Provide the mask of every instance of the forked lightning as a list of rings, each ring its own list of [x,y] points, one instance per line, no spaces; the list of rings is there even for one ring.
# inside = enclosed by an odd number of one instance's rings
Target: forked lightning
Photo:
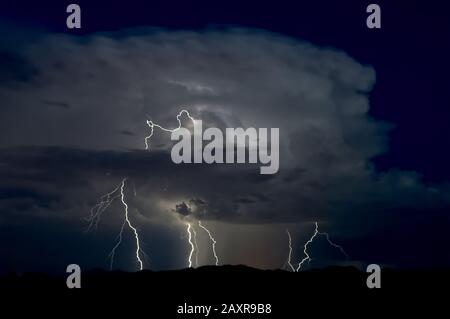
[[[334,247],[340,250],[343,255],[347,258],[349,258],[348,254],[344,251],[343,247],[331,241],[329,234],[325,232],[320,232],[319,229],[318,222],[315,222],[315,227],[313,235],[307,240],[303,247],[303,252],[304,256],[301,260],[296,268],[293,266],[291,258],[292,258],[292,238],[289,230],[285,230],[288,236],[288,244],[289,252],[287,262],[290,268],[293,272],[297,272],[301,269],[305,262],[312,261],[308,251],[308,247],[315,239],[319,235],[324,236],[329,244]]]
[[[111,251],[109,255],[110,259],[110,268],[113,268],[115,254],[116,250],[122,242],[124,228],[127,226],[133,233],[135,238],[136,244],[136,248],[135,253],[137,262],[139,266],[139,270],[143,270],[143,263],[140,255],[144,256],[141,246],[139,236],[137,229],[133,226],[129,218],[128,205],[125,199],[125,193],[124,193],[126,178],[124,178],[119,186],[118,186],[112,191],[104,195],[100,198],[100,202],[94,206],[91,210],[91,214],[86,220],[90,222],[87,230],[89,230],[93,227],[97,227],[100,220],[103,212],[110,206],[115,199],[120,198],[122,204],[124,208],[124,220],[117,238],[117,242]]]

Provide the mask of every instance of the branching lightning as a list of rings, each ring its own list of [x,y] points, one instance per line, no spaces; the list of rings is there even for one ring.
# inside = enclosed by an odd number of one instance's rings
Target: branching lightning
[[[315,222],[315,230],[313,234],[309,240],[305,243],[303,251],[305,255],[305,256],[299,263],[296,270],[298,272],[301,268],[304,262],[309,261],[310,261],[311,258],[310,257],[307,250],[309,244],[311,244],[318,233],[318,224],[319,223]]]
[[[209,230],[202,224],[200,220],[198,222],[199,227],[206,231],[212,243],[212,249],[215,260],[215,265],[218,266],[219,262],[219,260],[216,251],[215,246],[217,242],[216,241]]]
[[[343,247],[331,241],[329,234],[325,232],[320,232],[319,229],[318,222],[315,222],[315,227],[313,235],[306,242],[303,247],[303,251],[304,257],[298,264],[297,268],[294,267],[291,260],[292,256],[292,238],[289,230],[286,230],[288,237],[288,243],[289,251],[287,263],[290,267],[292,271],[296,272],[300,271],[301,268],[305,262],[310,262],[311,258],[308,252],[308,247],[315,239],[319,235],[324,236],[329,244],[333,247],[338,248],[347,259],[350,258],[343,248]]]
[[[176,117],[178,123],[178,127],[171,129],[165,128],[155,123],[151,120],[147,120],[147,125],[148,125],[150,129],[150,133],[144,140],[145,145],[145,149],[149,149],[148,140],[153,136],[154,132],[154,128],[156,127],[166,132],[170,132],[171,133],[176,131],[180,129],[182,126],[180,118],[183,113],[185,113],[194,124],[195,119],[191,116],[187,110],[184,109],[180,111]]]
[[[159,128],[163,131],[171,133],[179,130],[182,126],[180,118],[184,113],[194,124],[195,120],[190,114],[188,110],[182,109],[176,117],[179,126],[173,129],[165,128],[151,120],[147,120],[147,124],[150,129],[150,134],[146,137],[144,141],[145,145],[145,149],[149,149],[149,140],[153,136],[155,128]],[[198,266],[198,255],[199,251],[197,241],[197,234],[194,228],[190,223],[186,223],[187,227],[188,239],[189,244],[191,248],[188,258],[188,263],[189,267],[192,267],[192,257],[195,252],[195,265]],[[219,263],[219,260],[215,249],[216,241],[209,230],[199,221],[198,223],[199,227],[203,229],[208,235],[212,243],[212,249],[215,260],[216,267]]]
[[[113,267],[116,250],[122,242],[124,228],[127,226],[133,231],[136,243],[136,250],[135,252],[137,261],[139,265],[139,269],[142,270],[143,268],[143,263],[140,255],[145,256],[144,252],[141,250],[140,246],[141,246],[137,229],[133,226],[129,218],[128,209],[128,205],[125,200],[125,196],[124,191],[126,178],[124,178],[119,185],[112,191],[104,195],[100,198],[100,202],[91,209],[91,213],[87,220],[90,223],[87,230],[89,231],[92,227],[97,227],[100,220],[103,212],[110,206],[115,199],[120,198],[122,204],[124,208],[124,220],[121,227],[120,231],[117,237],[117,241],[115,245],[112,249],[109,255],[110,259],[110,267],[112,270]]]
[[[85,219],[89,222],[88,228],[87,226],[86,232],[88,232],[93,228],[97,229],[99,223],[102,215],[105,210],[110,206],[115,199],[120,197],[120,194],[118,194],[118,190],[120,189],[120,185],[115,188],[115,189],[108,193],[100,197],[100,201],[96,205],[92,207],[90,212],[90,216]]]
[[[344,255],[348,260],[349,256],[345,251],[341,245],[336,244],[330,240],[330,237],[328,233],[324,232],[318,232],[319,236],[320,235],[326,236],[325,237],[330,245],[340,250],[343,255]]]
[[[124,191],[126,178],[124,178],[119,186],[110,192],[100,197],[100,201],[91,209],[90,216],[86,219],[89,223],[87,231],[93,228],[97,228],[103,213],[112,203],[115,199],[120,198],[124,209],[124,220],[114,246],[109,254],[110,260],[110,268],[112,269],[117,249],[122,242],[124,230],[126,226],[133,232],[136,244],[135,256],[140,270],[144,269],[141,255],[145,260],[146,256],[142,250],[138,232],[129,219],[128,205],[125,199]],[[303,246],[303,252],[304,256],[295,268],[292,261],[293,250],[291,233],[286,229],[288,240],[289,253],[286,263],[293,272],[298,272],[306,262],[310,263],[309,247],[319,235],[325,237],[329,245],[340,250],[345,257],[349,258],[343,247],[331,241],[330,237],[328,233],[319,231],[318,222],[315,222],[315,227],[314,232]],[[190,222],[185,222],[188,242],[190,249],[187,261],[189,269],[193,267],[193,257],[195,253],[195,266],[199,266],[198,262],[199,248],[197,242],[197,233],[194,227]],[[175,116],[179,126],[172,129],[163,127],[151,120],[147,120],[146,122],[150,129],[150,134],[144,138],[145,149],[149,150],[149,141],[154,134],[155,127],[163,131],[171,133],[181,129],[182,125],[180,117],[184,114],[194,123],[196,122],[187,110],[183,109]],[[211,246],[215,261],[215,265],[219,266],[219,259],[216,252],[216,246],[217,242],[208,228],[204,226],[199,219],[198,226],[207,233],[211,242]],[[136,188],[133,183],[133,191],[135,197],[136,195]]]
[[[136,241],[136,258],[139,264],[141,271],[143,268],[143,263],[140,257],[140,250],[141,252],[140,245],[139,236],[137,230],[131,223],[129,219],[128,212],[128,206],[124,198],[124,192],[125,180],[127,179],[123,179],[122,182],[120,189],[122,205],[123,203],[125,210],[125,220],[129,227],[134,233]]]

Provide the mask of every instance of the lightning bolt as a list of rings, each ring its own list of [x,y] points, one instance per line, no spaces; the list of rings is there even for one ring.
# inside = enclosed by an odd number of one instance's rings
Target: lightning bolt
[[[199,251],[197,241],[197,234],[194,228],[194,227],[191,228],[193,236],[193,241],[195,248],[195,264],[197,268],[198,266],[198,255]]]
[[[112,270],[117,249],[122,242],[124,229],[127,225],[131,229],[134,234],[136,245],[135,255],[140,268],[138,269],[143,270],[143,263],[141,256],[146,257],[145,253],[141,250],[141,246],[138,231],[132,224],[129,218],[128,205],[125,199],[124,191],[126,178],[124,178],[118,187],[101,197],[99,202],[91,209],[90,216],[86,219],[89,223],[87,231],[94,227],[97,228],[103,213],[112,203],[115,199],[120,198],[124,208],[124,222],[123,222],[115,244],[109,255],[110,259],[110,267]],[[155,127],[163,131],[172,133],[180,129],[182,125],[180,118],[184,114],[194,123],[194,119],[187,110],[182,109],[176,117],[179,126],[173,129],[165,128],[151,120],[147,120],[146,122],[150,129],[150,134],[145,139],[145,149],[149,149],[148,141],[153,136]],[[187,224],[188,241],[191,247],[188,259],[188,263],[189,267],[192,267],[192,257],[195,251],[195,263],[198,267],[198,254],[197,233],[190,223]],[[213,251],[216,261],[216,266],[218,263],[218,259],[215,250],[215,246],[216,242],[209,231],[199,223],[199,224],[208,234],[213,244]],[[136,196],[136,188],[133,183],[133,188],[134,196]]]
[[[116,249],[119,247],[122,241],[122,236],[124,228],[126,224],[125,220],[122,224],[121,229],[118,236],[117,235],[117,240],[116,244],[112,249],[109,255],[110,259],[110,270],[113,270],[113,268],[115,253]]]
[[[308,252],[308,246],[314,241],[317,236],[324,236],[329,244],[333,247],[339,249],[342,253],[348,260],[349,256],[345,251],[343,247],[331,241],[329,234],[325,232],[320,232],[319,229],[318,222],[315,222],[315,227],[313,235],[307,240],[303,247],[303,252],[305,257],[301,260],[296,268],[294,268],[291,262],[292,250],[292,239],[289,230],[286,230],[288,236],[289,250],[288,260],[287,262],[292,270],[298,272],[301,268],[305,262],[310,262],[311,258]]]
[[[191,249],[188,258],[188,267],[191,268],[192,268],[192,256],[195,250],[195,247],[193,242],[192,241],[191,225],[190,223],[186,223],[187,227],[188,239],[189,245],[190,243]]]
[[[176,118],[178,123],[178,127],[171,129],[163,127],[156,123],[151,120],[147,120],[146,122],[150,129],[150,133],[144,140],[145,145],[145,149],[149,150],[149,139],[151,139],[154,133],[154,129],[157,128],[161,129],[163,131],[171,133],[179,130],[182,126],[180,118],[184,113],[193,123],[195,122],[194,118],[190,115],[189,111],[183,109],[177,114]],[[190,223],[186,223],[187,227],[186,232],[187,230],[188,236],[188,241],[191,248],[188,258],[188,264],[190,269],[193,263],[192,262],[192,257],[195,252],[195,265],[198,266],[198,253],[199,251],[197,241],[197,233],[193,227]],[[215,249],[214,252],[215,255]]]
[[[115,245],[112,249],[109,255],[110,259],[110,267],[112,270],[113,267],[116,250],[122,242],[124,228],[127,226],[133,231],[135,238],[136,244],[136,248],[135,253],[137,261],[139,265],[139,269],[142,270],[144,265],[140,256],[145,256],[144,252],[140,249],[140,242],[139,235],[136,228],[132,224],[129,218],[128,208],[128,204],[125,200],[125,196],[124,192],[126,177],[121,181],[120,185],[110,192],[104,195],[100,198],[100,202],[95,205],[91,210],[90,215],[86,220],[90,222],[87,230],[89,231],[92,227],[97,227],[103,213],[112,203],[115,199],[120,198],[122,204],[124,208],[124,220],[121,227],[120,231],[117,237],[117,241]]]
[[[147,120],[147,124],[150,129],[150,134],[144,139],[145,145],[145,149],[149,149],[148,140],[153,136],[155,127],[159,128],[163,131],[172,133],[178,130],[182,127],[180,118],[184,113],[194,124],[195,120],[190,114],[188,110],[182,109],[176,117],[178,123],[178,127],[171,129],[165,128],[157,124],[150,120]],[[191,249],[188,260],[189,267],[193,266],[192,265],[192,256],[195,251],[196,264],[198,267],[198,248],[195,229],[190,225],[192,224],[187,223],[187,229],[190,246],[191,244]],[[199,221],[198,224],[208,235],[212,243],[212,249],[215,260],[216,267],[219,263],[219,261],[215,247],[217,242],[216,241],[209,230]]]
[[[150,133],[144,140],[145,145],[145,149],[149,149],[149,147],[148,140],[153,136],[155,127],[160,129],[166,132],[170,132],[171,133],[176,131],[180,129],[182,126],[180,118],[183,113],[185,113],[194,124],[195,119],[191,116],[187,110],[184,109],[180,111],[176,117],[178,123],[178,127],[171,129],[165,128],[155,123],[151,120],[147,120],[147,125],[148,125],[150,129]]]
[[[215,265],[218,266],[219,262],[219,260],[216,251],[215,246],[217,242],[216,241],[209,230],[202,224],[200,220],[198,222],[199,227],[200,227],[206,231],[212,243],[212,249],[215,260]]]
[[[289,231],[290,230],[286,230],[288,237],[289,248],[289,252],[288,256],[287,263],[293,272],[296,272],[296,270],[292,264],[291,262],[292,250],[292,240],[291,235]]]
[[[120,194],[116,194],[120,188],[118,185],[115,189],[108,193],[100,197],[100,201],[96,205],[92,207],[90,212],[90,216],[85,219],[89,222],[88,228],[87,226],[86,232],[88,232],[93,228],[97,229],[102,215],[105,210],[109,207],[116,198],[120,197]]]
[[[125,212],[125,220],[129,227],[134,232],[136,243],[136,248],[135,255],[136,253],[136,258],[139,264],[141,271],[143,268],[143,263],[140,257],[140,251],[141,251],[140,247],[140,243],[139,236],[137,230],[131,223],[129,219],[128,212],[128,206],[124,198],[125,198],[124,194],[125,180],[127,179],[123,179],[122,182],[120,189],[121,199],[123,206],[124,204]]]
[[[324,232],[318,232],[319,235],[325,236],[329,244],[334,247],[340,250],[341,252],[348,260],[349,256],[345,251],[341,245],[336,244],[330,240],[330,237],[328,233]]]
[[[298,272],[303,264],[304,262],[312,260],[311,259],[307,250],[309,244],[311,244],[318,233],[318,224],[319,223],[315,222],[315,230],[313,234],[309,240],[305,243],[303,251],[305,255],[305,256],[300,262],[296,270]]]

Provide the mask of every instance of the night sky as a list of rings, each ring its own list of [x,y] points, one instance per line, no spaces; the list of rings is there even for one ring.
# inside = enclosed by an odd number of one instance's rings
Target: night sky
[[[366,6],[373,1],[300,1],[251,4],[227,2],[107,1],[17,1],[0,2],[0,273],[33,271],[64,272],[67,264],[76,263],[85,269],[110,267],[108,255],[115,244],[123,221],[123,208],[118,197],[104,212],[97,226],[88,231],[90,212],[101,196],[117,188],[126,177],[124,195],[129,206],[129,215],[141,238],[145,269],[185,269],[190,248],[185,223],[201,220],[215,237],[220,264],[244,264],[259,268],[284,268],[288,254],[287,228],[292,235],[294,260],[302,259],[303,244],[314,234],[314,222],[349,254],[347,259],[321,237],[310,246],[311,260],[309,268],[337,265],[363,266],[371,263],[400,268],[437,268],[450,266],[449,238],[450,214],[450,141],[449,136],[450,102],[450,19],[443,1],[380,1],[382,29],[366,28]],[[146,121],[150,119],[166,127],[176,127],[176,116],[183,108],[207,127],[280,128],[280,171],[273,175],[259,175],[259,165],[241,164],[174,164],[169,156],[172,143],[168,134],[156,129],[147,151],[143,139],[150,134]],[[121,245],[116,251],[113,269],[136,270],[134,233],[125,228]],[[214,263],[208,236],[198,228],[199,265]],[[66,6],[72,2],[81,5],[81,30],[69,30],[66,26]]]

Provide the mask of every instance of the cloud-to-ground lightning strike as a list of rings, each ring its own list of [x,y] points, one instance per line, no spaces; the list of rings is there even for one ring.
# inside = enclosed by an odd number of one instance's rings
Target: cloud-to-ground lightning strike
[[[304,252],[305,256],[299,263],[296,270],[298,272],[301,268],[304,262],[308,261],[311,259],[307,251],[307,249],[308,245],[312,243],[315,237],[317,236],[318,232],[318,224],[319,223],[315,222],[315,229],[314,233],[309,240],[305,243],[303,251]]]
[[[124,229],[126,225],[133,231],[135,237],[136,243],[136,250],[135,252],[137,261],[139,265],[139,269],[142,270],[143,268],[143,263],[141,257],[145,255],[143,251],[141,250],[140,245],[139,235],[136,228],[132,224],[129,218],[128,209],[128,205],[125,200],[125,196],[124,191],[126,178],[124,178],[119,186],[118,186],[112,191],[104,195],[100,198],[100,202],[94,206],[91,210],[91,215],[87,219],[90,223],[88,227],[89,231],[94,225],[96,228],[100,220],[102,214],[111,204],[116,198],[120,198],[122,204],[124,208],[124,220],[122,224],[121,229],[117,238],[117,242],[111,251],[109,255],[110,259],[110,268],[112,269],[116,250],[120,245],[122,241],[123,233]]]
[[[145,149],[149,149],[148,140],[153,136],[154,132],[154,128],[156,127],[166,132],[170,132],[171,133],[176,131],[180,129],[182,126],[180,118],[183,113],[185,113],[192,122],[194,123],[195,119],[191,116],[187,110],[184,109],[180,111],[176,117],[176,118],[178,122],[178,127],[171,129],[165,128],[155,123],[151,120],[147,120],[147,125],[148,125],[150,129],[150,133],[144,140],[145,145]]]
[[[141,271],[143,268],[143,263],[140,257],[140,251],[141,253],[139,236],[137,230],[131,223],[129,219],[128,212],[128,205],[125,200],[124,197],[124,192],[125,180],[127,179],[123,179],[122,182],[120,189],[122,205],[123,203],[125,210],[125,220],[129,227],[129,228],[133,230],[135,236],[136,242],[136,258],[138,261]]]
[[[178,127],[171,129],[165,128],[157,124],[150,120],[147,120],[147,124],[150,129],[150,134],[144,139],[145,145],[145,149],[149,149],[148,140],[153,136],[155,127],[159,128],[163,131],[172,133],[178,130],[182,127],[180,118],[184,113],[193,123],[195,122],[194,118],[190,115],[189,111],[183,109],[177,114],[176,118],[178,123]],[[195,253],[196,266],[198,266],[198,252],[199,252],[196,238],[197,236],[195,230],[191,224],[187,222],[187,229],[189,242],[191,249],[188,260],[189,267],[192,267],[192,255]],[[212,243],[212,250],[214,255],[216,267],[220,263],[215,249],[216,241],[213,237],[211,233],[206,227],[202,225],[201,221],[199,221],[199,226],[206,231]]]
[[[192,268],[192,256],[195,251],[195,247],[193,241],[192,243],[192,239],[191,224],[190,223],[186,223],[187,227],[188,238],[188,242],[191,247],[191,249],[188,258],[188,267],[191,268]]]
[[[289,231],[290,230],[286,230],[288,237],[289,248],[289,252],[288,256],[287,263],[292,271],[295,272],[296,270],[292,264],[291,260],[292,254],[292,240],[291,235]]]
[[[324,236],[329,244],[334,247],[339,249],[346,258],[350,257],[345,251],[342,246],[338,245],[331,241],[329,234],[325,232],[320,232],[319,229],[318,222],[315,222],[315,229],[313,234],[303,246],[303,252],[305,256],[298,264],[297,268],[294,268],[291,261],[292,251],[292,238],[289,230],[286,230],[288,237],[289,249],[289,253],[287,262],[290,267],[292,271],[296,272],[300,271],[301,267],[305,262],[309,262],[311,260],[310,256],[308,252],[308,247],[314,240],[318,235]]]
[[[198,255],[199,251],[197,241],[197,234],[194,228],[194,227],[191,228],[193,235],[193,241],[195,248],[195,266],[198,267]]]
[[[208,235],[212,243],[212,249],[215,260],[215,266],[218,266],[219,264],[219,260],[216,251],[215,246],[217,242],[216,241],[209,230],[202,224],[200,220],[198,222],[199,227],[201,227]]]

